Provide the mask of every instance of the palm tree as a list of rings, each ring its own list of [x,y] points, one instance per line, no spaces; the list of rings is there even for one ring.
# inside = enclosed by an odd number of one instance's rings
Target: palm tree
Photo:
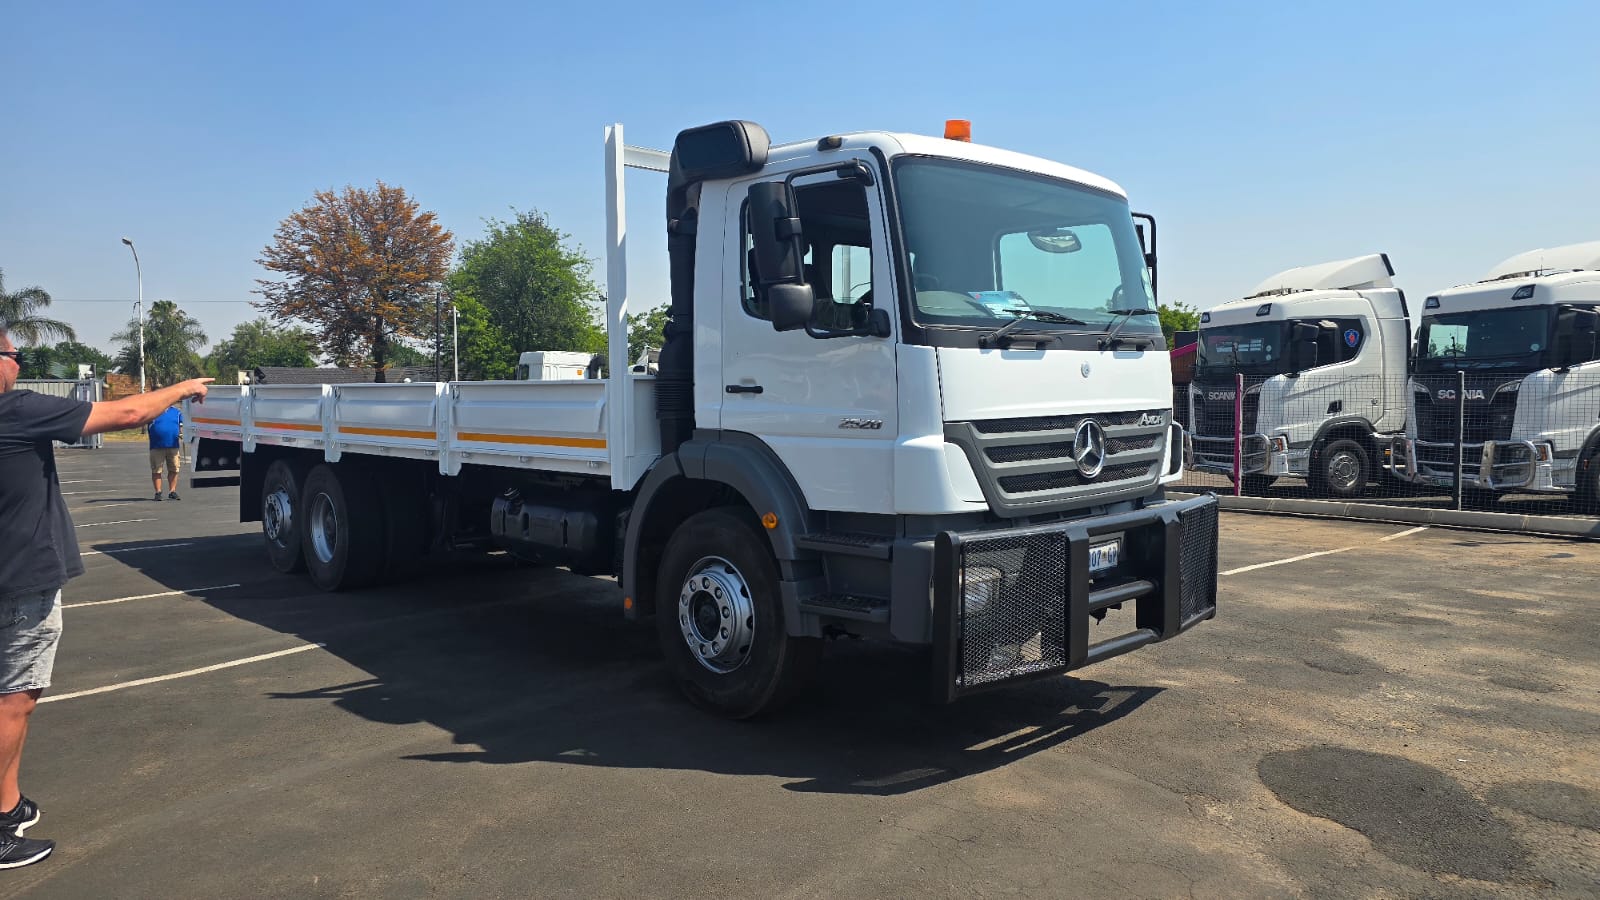
[[[38,311],[50,306],[51,296],[38,286],[25,287],[15,292],[7,292],[4,287],[3,270],[0,270],[0,324],[14,340],[31,345],[53,338],[60,340],[76,341],[75,330],[67,323],[38,315]]]
[[[147,376],[153,386],[165,386],[201,374],[203,366],[196,349],[207,343],[207,338],[198,321],[182,311],[173,300],[158,300],[151,305],[144,327],[144,363]],[[138,319],[131,319],[126,329],[112,336],[112,340],[124,344],[116,359],[123,372],[137,372],[140,362],[138,342],[139,324]]]

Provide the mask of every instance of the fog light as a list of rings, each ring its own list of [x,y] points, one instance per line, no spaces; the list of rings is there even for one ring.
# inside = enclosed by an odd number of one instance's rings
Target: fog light
[[[1005,575],[999,569],[988,566],[977,566],[965,569],[963,573],[963,610],[968,615],[975,615],[987,612],[999,595]]]

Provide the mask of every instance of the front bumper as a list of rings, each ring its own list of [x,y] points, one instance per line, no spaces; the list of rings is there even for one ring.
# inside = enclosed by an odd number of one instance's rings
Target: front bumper
[[[1242,457],[1242,475],[1287,476],[1304,477],[1308,470],[1310,450],[1306,449],[1282,449],[1285,439],[1280,437],[1276,443],[1267,434],[1244,435],[1241,443]],[[1234,441],[1232,437],[1197,436],[1193,436],[1194,460],[1191,469],[1232,477],[1234,470]]]
[[[1490,441],[1462,444],[1459,473],[1463,487],[1501,492],[1516,491],[1535,493],[1571,493],[1574,483],[1570,466],[1561,466],[1566,461],[1554,459],[1550,445],[1529,441]],[[1454,487],[1458,473],[1456,444],[1452,442],[1430,442],[1400,437],[1391,443],[1387,467],[1395,477],[1411,483],[1437,487]]]
[[[1218,501],[1210,495],[1164,503],[1117,515],[989,531],[940,533],[934,542],[932,627],[935,695],[945,701],[990,688],[1079,668],[1173,637],[1216,614]],[[1134,630],[1091,644],[1089,638],[1093,615],[1127,602],[1136,605]],[[1122,559],[1116,569],[1090,580],[1090,547],[1114,536],[1122,538]]]

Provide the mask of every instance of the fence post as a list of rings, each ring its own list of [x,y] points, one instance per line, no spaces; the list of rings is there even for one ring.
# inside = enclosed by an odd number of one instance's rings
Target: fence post
[[[1244,378],[1241,372],[1235,376],[1234,417],[1234,442],[1233,453],[1234,497],[1242,496],[1243,467],[1242,441],[1243,435],[1243,414]]]
[[[1458,381],[1456,394],[1457,406],[1455,449],[1454,510],[1463,510],[1464,486],[1464,434],[1466,391],[1466,371],[1458,369]]]

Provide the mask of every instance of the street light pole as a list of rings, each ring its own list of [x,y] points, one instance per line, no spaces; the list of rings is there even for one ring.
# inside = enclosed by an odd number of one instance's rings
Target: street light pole
[[[145,370],[145,350],[143,308],[142,301],[142,270],[134,243],[128,237],[124,237],[120,240],[129,247],[133,254],[136,266],[136,276],[138,280],[138,297],[135,308],[138,325],[139,359],[140,392],[144,393],[146,389]]]

